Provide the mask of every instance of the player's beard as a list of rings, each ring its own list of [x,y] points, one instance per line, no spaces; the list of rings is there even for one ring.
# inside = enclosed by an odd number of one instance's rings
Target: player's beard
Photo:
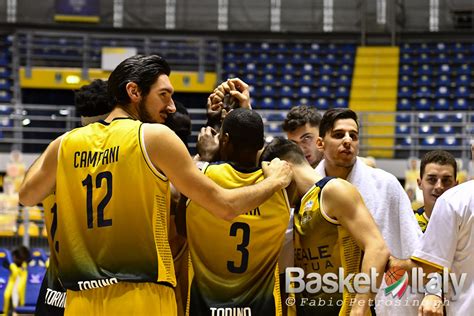
[[[145,98],[142,98],[138,106],[138,112],[139,120],[144,123],[160,123],[153,119],[153,118],[146,108],[146,103],[147,97],[143,97]]]

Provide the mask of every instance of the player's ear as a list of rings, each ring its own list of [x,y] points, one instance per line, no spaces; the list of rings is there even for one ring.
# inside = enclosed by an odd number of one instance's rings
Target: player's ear
[[[317,137],[316,142],[317,149],[320,151],[323,151],[324,149],[324,141],[322,137]]]
[[[135,82],[128,82],[125,88],[129,97],[132,102],[138,102],[141,96],[140,90],[138,86]]]
[[[221,141],[223,145],[227,145],[229,142],[230,138],[228,133],[224,133],[223,135],[222,133],[221,140]]]

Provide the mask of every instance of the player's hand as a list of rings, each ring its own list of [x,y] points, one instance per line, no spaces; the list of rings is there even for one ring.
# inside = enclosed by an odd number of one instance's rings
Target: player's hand
[[[272,177],[278,181],[280,181],[280,186],[282,189],[287,187],[290,183],[292,179],[293,173],[289,163],[285,161],[278,158],[274,158],[271,162],[262,161],[262,169],[266,178]]]
[[[219,149],[219,135],[213,128],[209,127],[202,127],[200,132],[198,135],[197,143],[196,147],[201,161],[214,161],[218,155]]]
[[[236,99],[240,107],[244,108],[251,109],[250,101],[250,97],[249,86],[239,78],[232,78],[220,84],[213,92],[210,96],[210,109],[213,111],[218,111],[224,107],[223,101],[226,94],[230,94],[234,98]]]
[[[439,296],[435,295],[426,295],[423,300],[418,310],[418,316],[439,316],[443,315],[443,304],[442,300]]]

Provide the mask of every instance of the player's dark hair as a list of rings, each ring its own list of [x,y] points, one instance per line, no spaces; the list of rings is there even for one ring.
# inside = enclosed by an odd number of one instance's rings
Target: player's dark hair
[[[440,165],[451,165],[454,170],[454,180],[457,176],[457,163],[454,157],[451,153],[443,150],[433,150],[426,153],[421,160],[420,167],[420,180],[424,174],[426,165],[430,163],[434,163]]]
[[[109,99],[107,91],[107,82],[100,79],[96,79],[89,84],[82,86],[79,90],[75,91],[75,101],[76,113],[81,116],[88,117],[96,116],[106,114],[112,110],[112,104]]]
[[[238,108],[230,112],[225,118],[222,125],[221,133],[228,133],[230,141],[236,149],[244,151],[258,151],[264,146],[264,125],[261,116],[256,112],[252,110],[242,108]]]
[[[334,127],[336,121],[343,119],[350,119],[354,120],[358,129],[359,127],[357,114],[353,111],[347,108],[333,108],[326,111],[323,116],[321,122],[319,126],[319,137],[325,137],[326,133],[331,132]]]
[[[135,55],[137,56],[130,57],[121,62],[110,75],[108,81],[108,91],[109,97],[114,106],[117,105],[126,106],[130,103],[130,99],[126,90],[126,85],[130,82],[136,83],[141,92],[142,97],[147,97],[151,87],[156,81],[159,76],[164,74],[169,76],[171,71],[169,66],[165,59],[157,55],[151,55],[147,56],[141,55]]]
[[[289,132],[293,131],[300,127],[305,125],[308,123],[313,127],[319,127],[322,117],[318,112],[316,108],[308,106],[303,105],[301,106],[296,106],[291,108],[286,117],[283,123],[282,127],[284,131]]]
[[[260,157],[260,161],[270,161],[275,158],[279,158],[295,164],[301,164],[307,161],[301,148],[294,142],[284,138],[280,137],[275,137],[265,148]]]

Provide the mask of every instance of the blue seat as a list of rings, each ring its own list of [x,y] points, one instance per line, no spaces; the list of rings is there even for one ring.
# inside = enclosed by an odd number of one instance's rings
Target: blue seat
[[[397,114],[396,117],[396,122],[406,123],[411,121],[411,115],[409,114]]]
[[[273,114],[269,114],[266,116],[266,120],[269,122],[279,122],[283,121],[286,117],[286,115],[282,113],[271,113]]]
[[[421,74],[427,75],[431,75],[433,71],[431,65],[429,64],[421,64],[418,68],[418,72]]]
[[[284,98],[281,98],[279,103],[278,108],[283,109],[290,109],[292,107],[292,103],[290,98],[286,97],[282,97]]]
[[[471,72],[471,68],[469,64],[465,63],[463,64],[461,64],[457,69],[458,74],[464,74],[469,75]]]
[[[445,43],[441,42],[437,43],[434,49],[435,52],[436,50],[436,53],[442,53],[446,52],[447,48],[447,45]]]
[[[316,102],[316,106],[318,110],[327,110],[329,107],[329,103],[326,98],[322,98],[318,97]]]
[[[430,84],[431,82],[431,78],[427,75],[423,75],[418,78],[417,83],[420,86],[426,86]]]
[[[275,64],[271,63],[267,63],[264,68],[264,72],[269,73],[276,73],[277,71]]]
[[[332,81],[331,76],[330,76],[326,74],[324,75],[322,75],[319,79],[319,85],[329,85]]]
[[[448,59],[445,53],[439,53],[441,54],[437,54],[433,59],[436,63],[444,63],[448,61]]]
[[[470,81],[469,76],[465,74],[460,74],[456,79],[456,84],[459,86],[468,86]]]
[[[313,74],[314,70],[313,65],[309,63],[305,63],[302,68],[301,71],[303,74]],[[326,66],[330,68],[330,66],[328,65],[324,65]],[[328,74],[330,74],[330,70],[329,72],[325,72]]]
[[[45,262],[46,262],[43,258],[44,250],[43,252],[36,250],[36,254],[34,249],[32,252],[32,258],[29,263],[26,270],[27,274],[26,284],[24,288],[25,292],[23,305],[16,307],[15,312],[19,314],[28,314],[34,312],[42,282],[46,272],[46,267]]]
[[[329,97],[330,95],[330,91],[329,87],[325,86],[320,86],[317,91],[318,98],[319,97]]]
[[[337,79],[337,83],[340,85],[350,85],[350,81],[351,81],[350,77],[346,75],[339,75]]]
[[[347,99],[343,98],[337,98],[336,101],[336,106],[342,108],[346,108],[348,107],[348,103]]]
[[[247,72],[254,73],[258,72],[257,71],[257,65],[255,63],[251,62],[252,63],[247,63],[245,67]]]
[[[274,63],[281,64],[283,64],[287,62],[287,58],[284,53],[280,53],[276,54],[273,58],[270,59],[274,61]]]
[[[253,85],[257,83],[257,81],[256,77],[254,73],[247,73],[244,78],[245,82],[250,85]]]
[[[295,68],[293,64],[289,63],[288,63],[284,65],[284,72],[287,73],[293,73],[295,72]]]
[[[415,59],[414,60],[413,55],[407,52],[405,52],[405,54],[404,52],[400,58],[401,62],[406,63],[413,63]]]
[[[409,136],[403,136],[399,138],[397,138],[397,143],[398,143],[403,146],[411,146],[413,142],[412,138]]]
[[[293,84],[295,80],[292,75],[287,73],[288,74],[285,74],[281,80],[281,84]]]
[[[421,134],[425,135],[428,134],[432,134],[433,132],[433,131],[432,127],[428,124],[422,124],[418,129],[418,133]]]
[[[276,108],[274,100],[270,97],[264,97],[261,103],[261,107],[265,109],[272,109]]]
[[[461,145],[461,141],[460,139],[453,136],[448,136],[443,138],[442,138],[441,142],[442,146],[448,147],[452,147],[459,146]]]
[[[455,113],[457,114],[453,114],[447,115],[447,122],[460,123],[464,122],[463,121],[463,113]]]
[[[342,64],[340,68],[335,71],[335,75],[340,75],[344,74],[347,75],[351,75],[352,73],[352,66],[348,64]]]
[[[348,88],[344,86],[341,86],[337,88],[335,95],[337,97],[348,97],[349,95],[349,90]]]
[[[453,134],[455,131],[452,125],[448,124],[444,124],[444,125],[439,127],[438,132],[438,133],[443,134]]]
[[[437,85],[449,85],[451,81],[449,78],[449,76],[445,74],[443,74],[439,76],[437,80]]]
[[[420,63],[428,63],[430,60],[430,58],[428,54],[426,53],[422,53],[417,56],[416,61]]]
[[[448,116],[444,113],[436,113],[436,114],[432,116],[432,121],[438,123],[448,122]]]
[[[261,94],[263,96],[267,96],[272,97],[276,94],[275,93],[274,89],[272,85],[264,85]]]
[[[267,73],[269,74],[265,74],[262,80],[262,83],[266,85],[273,85],[275,82],[275,76],[273,74]]]
[[[402,86],[412,86],[413,84],[412,78],[410,76],[406,75],[402,75],[401,77],[400,75],[399,85]]]
[[[424,146],[435,147],[440,145],[440,142],[436,137],[432,136],[421,137],[421,145]]]
[[[417,91],[416,94],[417,97],[420,98],[427,98],[431,97],[431,92],[429,87],[427,86],[420,86]]]
[[[431,108],[431,103],[428,99],[424,98],[420,98],[422,99],[418,99],[416,103],[416,110],[420,110],[421,111],[426,110],[424,111],[432,109]]]
[[[268,123],[270,124],[265,124],[265,132],[272,133],[279,133],[283,132],[282,128],[280,123]]]
[[[412,110],[411,102],[406,98],[401,98],[398,103],[397,106],[397,110],[402,111],[407,111]]]
[[[458,86],[455,93],[455,97],[460,97],[464,98],[465,97],[469,97],[469,91],[467,87],[465,86]]]
[[[440,98],[442,97],[444,98],[449,97],[449,88],[446,86],[439,86],[437,90],[436,88],[435,95],[435,96]]]
[[[293,95],[293,91],[291,87],[287,85],[283,85],[280,89],[280,96],[285,97],[292,97]]]
[[[397,124],[396,127],[396,134],[404,134],[408,135],[411,134],[411,128],[406,124]]]
[[[437,98],[434,104],[434,109],[437,110],[449,110],[450,108],[450,104],[447,99],[443,98]]]
[[[465,111],[469,110],[469,105],[467,101],[463,98],[459,98],[455,100],[453,105],[453,109],[459,111]]]
[[[10,265],[13,261],[12,260],[11,254],[9,250],[4,248],[0,248],[0,311],[1,313],[5,313],[4,308],[4,294],[11,274]]]
[[[311,95],[311,90],[310,86],[302,86],[300,87],[299,96],[304,97],[310,97]],[[325,95],[321,95],[319,96],[323,96]]]
[[[421,123],[426,123],[431,121],[431,116],[426,114],[427,113],[422,112],[420,113],[418,113],[417,118],[418,116],[418,121]]]
[[[293,63],[302,63],[302,59],[303,61],[301,54],[295,53],[297,54],[292,54],[290,59],[291,59],[292,64]]]
[[[404,86],[399,89],[398,96],[402,98],[411,98],[413,94],[411,87]]]
[[[300,78],[299,82],[298,83],[302,85],[311,85],[313,82],[313,78],[310,74],[306,74],[301,77]]]
[[[412,75],[413,73],[413,66],[406,64],[402,64],[400,68],[400,74],[405,75]]]

